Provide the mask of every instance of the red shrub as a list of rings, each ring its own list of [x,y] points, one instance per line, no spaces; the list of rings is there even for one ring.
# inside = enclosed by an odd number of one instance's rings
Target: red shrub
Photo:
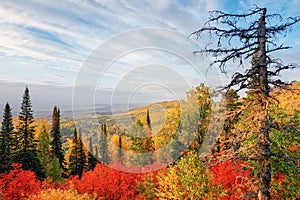
[[[39,180],[37,180],[35,175],[33,171],[22,170],[21,165],[19,164],[12,164],[13,170],[12,170],[7,174],[0,174],[0,199],[7,200],[20,200],[18,199],[29,197],[31,194],[39,192],[41,188],[41,184]]]
[[[222,196],[222,199],[230,200],[233,199],[244,199],[242,195],[250,191],[249,185],[249,181],[251,177],[251,171],[248,169],[243,169],[246,165],[247,163],[242,161],[236,160],[226,160],[228,161],[220,162],[216,161],[215,163],[211,168],[212,173],[213,175],[212,180],[212,184],[219,185],[221,185],[227,192],[226,196]]]
[[[135,173],[128,173],[116,170],[102,164],[98,164],[94,170],[84,173],[80,181],[77,176],[70,179],[71,183],[72,183],[74,188],[78,190],[79,193],[97,194],[97,196],[106,199],[133,199],[137,194],[137,185],[136,187],[137,180],[140,180],[140,175]]]

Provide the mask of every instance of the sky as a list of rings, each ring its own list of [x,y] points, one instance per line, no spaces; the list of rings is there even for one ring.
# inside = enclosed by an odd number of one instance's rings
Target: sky
[[[280,13],[284,18],[300,15],[300,0],[263,0],[258,1],[254,0],[133,0],[129,1],[117,0],[49,0],[42,1],[30,0],[1,0],[0,5],[0,104],[3,107],[6,102],[10,103],[14,110],[19,110],[22,95],[25,87],[29,87],[34,110],[51,110],[53,106],[57,105],[63,109],[71,109],[72,105],[122,103],[148,103],[159,101],[184,98],[186,90],[202,82],[212,85],[228,83],[229,78],[219,73],[217,69],[207,70],[207,66],[211,59],[207,58],[191,56],[193,51],[206,45],[206,38],[198,40],[187,39],[188,35],[200,28],[209,16],[208,12],[212,10],[221,10],[227,12],[245,13],[255,5],[267,7],[270,13]],[[281,60],[300,64],[300,58],[298,54],[300,50],[300,23],[284,39],[280,39],[278,42],[293,46],[293,49],[280,53]],[[299,70],[283,74],[285,80],[299,80]],[[227,67],[229,75],[235,71],[236,67]]]

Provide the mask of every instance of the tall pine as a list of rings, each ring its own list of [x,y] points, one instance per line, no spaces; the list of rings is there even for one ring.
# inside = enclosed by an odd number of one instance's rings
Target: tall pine
[[[118,143],[118,148],[119,146],[118,151],[118,158],[121,159],[122,159],[123,155],[123,151],[122,140],[122,133],[119,134]]]
[[[21,106],[21,110],[18,117],[17,136],[18,149],[14,157],[14,162],[21,164],[24,170],[30,170],[34,171],[39,178],[44,178],[44,173],[43,168],[37,156],[36,144],[34,140],[34,135],[33,135],[35,127],[34,126],[34,120],[32,106],[30,98],[28,86],[25,89]]]
[[[71,153],[69,157],[69,165],[70,175],[78,175],[80,179],[81,178],[86,165],[86,156],[83,143],[81,138],[80,134],[77,134],[77,131],[75,127],[74,132],[73,140],[72,142]]]
[[[89,147],[88,158],[88,162],[86,171],[93,170],[97,164],[98,162],[98,161],[93,152],[93,146],[92,139],[90,136]]]
[[[52,140],[50,144],[51,144],[51,153],[53,158],[56,157],[59,161],[60,166],[64,171],[65,169],[65,162],[64,153],[62,147],[62,143],[60,131],[60,111],[58,107],[56,106],[55,105],[53,110],[52,117],[52,125],[51,134]]]
[[[146,118],[146,122],[148,127],[151,132],[152,130],[151,123],[149,109],[147,109]]]
[[[13,141],[14,127],[12,117],[11,109],[8,103],[6,103],[4,110],[2,125],[0,135],[0,173],[7,172],[9,171],[11,163],[12,163],[12,155]]]
[[[111,161],[108,151],[107,133],[107,129],[106,124],[102,124],[101,127],[102,132],[101,130],[100,141],[100,152],[101,156],[100,161],[102,163],[107,164]]]

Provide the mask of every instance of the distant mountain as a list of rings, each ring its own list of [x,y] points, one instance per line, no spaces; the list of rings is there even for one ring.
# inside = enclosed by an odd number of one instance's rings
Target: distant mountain
[[[72,108],[65,109],[61,108],[61,115],[64,119],[64,117],[68,118],[73,116],[73,114],[79,115],[88,114],[95,114],[93,113],[100,114],[109,115],[113,113],[126,112],[126,111],[141,107],[147,105],[146,103],[136,103],[134,104],[129,104],[131,105],[125,104],[112,104],[114,105],[106,104],[96,104],[95,107],[88,106],[84,106],[84,105],[77,108],[72,109]],[[34,110],[34,115],[36,119],[44,118],[51,119],[52,111],[53,110]],[[17,116],[19,112],[15,112],[14,115]]]

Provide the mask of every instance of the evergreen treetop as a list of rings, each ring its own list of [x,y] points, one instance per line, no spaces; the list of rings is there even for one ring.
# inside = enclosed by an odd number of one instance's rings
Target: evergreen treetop
[[[11,163],[12,163],[12,152],[14,149],[14,141],[13,143],[14,137],[14,127],[12,117],[11,109],[8,103],[6,103],[4,110],[3,119],[1,124],[0,139],[0,173],[9,171]]]
[[[52,117],[52,125],[51,134],[52,140],[50,144],[51,144],[51,150],[52,156],[58,158],[60,165],[60,166],[64,171],[65,169],[65,163],[64,152],[62,148],[62,141],[60,131],[60,111],[58,107],[56,106],[55,105],[53,110]]]

